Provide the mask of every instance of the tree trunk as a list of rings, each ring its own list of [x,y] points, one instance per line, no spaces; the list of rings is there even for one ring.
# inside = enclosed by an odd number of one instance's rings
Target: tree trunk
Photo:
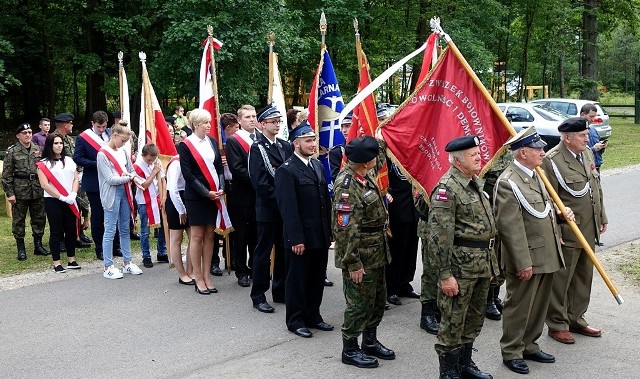
[[[521,64],[520,80],[518,88],[517,101],[520,102],[522,101],[522,97],[525,89],[524,84],[528,71],[528,52],[529,44],[532,32],[532,26],[535,14],[536,6],[527,2],[525,20],[526,24],[523,45],[522,66]]]
[[[596,46],[598,34],[597,25],[597,10],[600,5],[600,0],[584,0],[583,4],[582,25],[582,36],[581,75],[585,85],[580,96],[584,99],[598,101],[597,80],[597,53]]]
[[[559,84],[559,91],[561,99],[566,97],[565,78],[564,73],[565,75],[564,68],[564,55],[560,53],[558,64],[558,68],[559,76],[558,80]]]
[[[106,98],[104,91],[104,82],[105,84],[104,74],[102,68],[95,71],[87,73],[86,80],[86,107],[84,111],[84,117],[80,125],[84,125],[91,120],[93,112],[107,109]],[[94,54],[99,57],[99,67],[104,67],[104,54],[105,48],[104,38],[102,34],[94,28],[94,23],[87,20],[82,24],[87,45],[87,54]],[[89,0],[87,7],[87,11],[92,14],[98,5],[98,0]]]
[[[422,45],[427,38],[428,34],[430,30],[428,14],[428,9],[431,4],[431,0],[420,0],[419,10],[419,19],[417,25],[416,34],[417,38],[416,43],[416,49]],[[412,72],[409,92],[413,92],[417,84],[417,81],[420,75],[422,61],[415,60],[417,61],[412,67]]]

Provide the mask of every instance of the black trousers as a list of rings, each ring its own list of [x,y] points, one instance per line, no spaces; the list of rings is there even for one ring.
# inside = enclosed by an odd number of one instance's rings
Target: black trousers
[[[252,271],[252,278],[253,282],[250,295],[254,305],[266,302],[265,292],[269,289],[270,273],[270,266],[271,262],[270,258],[272,247],[275,249],[275,256],[272,289],[272,295],[275,302],[285,302],[285,268],[282,223],[280,219],[275,222],[257,222],[258,239],[256,247],[253,254]]]
[[[401,295],[414,290],[410,284],[414,277],[416,269],[417,253],[418,247],[417,222],[394,222],[390,219],[390,226],[392,237],[388,239],[392,262],[387,266],[386,273],[387,296]]]
[[[320,313],[320,307],[322,300],[324,288],[324,280],[328,257],[328,249],[306,249],[302,255],[296,255],[290,248],[285,250],[286,268],[286,290],[285,294],[286,310],[286,323],[289,330],[295,330],[307,326],[313,326],[324,321]]]
[[[75,257],[75,243],[77,236],[77,219],[67,203],[50,197],[44,197],[45,210],[50,228],[49,246],[52,254],[52,260],[56,261],[60,260],[60,242],[64,240],[66,248],[66,253],[67,257]]]
[[[234,228],[234,241],[233,252],[236,271],[236,277],[247,276],[251,275],[251,270],[253,255],[256,246],[257,232],[255,206],[251,207],[246,207],[230,206],[228,210],[231,221]]]
[[[85,191],[89,200],[91,208],[91,213],[90,217],[91,223],[91,233],[96,249],[96,254],[101,255],[103,251],[102,240],[103,242],[104,228],[104,210],[101,201],[99,192],[93,192]],[[113,247],[114,251],[120,248],[119,238],[114,238]],[[116,229],[116,235],[120,235],[118,229]]]

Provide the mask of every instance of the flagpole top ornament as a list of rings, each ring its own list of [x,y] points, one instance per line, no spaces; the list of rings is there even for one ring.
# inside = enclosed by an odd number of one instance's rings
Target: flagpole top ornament
[[[320,22],[320,29],[321,33],[325,33],[327,29],[327,22],[326,17],[324,12],[321,13]]]
[[[359,26],[357,18],[354,18],[353,21],[353,26],[356,34],[359,34]]]
[[[143,64],[146,60],[146,53],[142,52],[139,52],[139,58]]]
[[[117,55],[119,63],[120,63],[121,66],[123,62],[123,52],[121,51],[119,51]]]
[[[207,29],[208,35],[212,37],[213,35],[213,29],[212,25],[207,25]]]
[[[267,39],[267,43],[271,46],[273,46],[275,43],[275,38],[276,40],[275,33],[272,31],[271,30],[268,34]]]
[[[430,25],[432,32],[438,33],[440,36],[444,38],[447,43],[451,41],[451,40],[450,36],[446,33],[445,33],[441,27],[440,18],[435,16],[433,17],[432,17],[430,21]]]

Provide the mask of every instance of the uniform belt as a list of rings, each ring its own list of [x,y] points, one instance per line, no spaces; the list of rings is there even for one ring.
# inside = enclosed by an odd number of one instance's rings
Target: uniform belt
[[[379,225],[381,226],[362,227],[359,228],[359,231],[363,233],[368,233],[383,232],[385,229],[385,225]]]
[[[23,179],[35,180],[37,178],[37,174],[18,173],[14,173],[14,178]]]
[[[484,249],[488,248],[490,249],[494,247],[495,242],[495,238],[488,240],[484,241],[474,240],[470,240],[458,237],[455,237],[453,244],[457,246],[467,247],[472,248],[480,248]]]

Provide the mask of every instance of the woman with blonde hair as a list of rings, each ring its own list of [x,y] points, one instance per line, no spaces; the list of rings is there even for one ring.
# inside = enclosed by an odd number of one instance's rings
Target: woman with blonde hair
[[[112,129],[112,133],[109,142],[97,153],[97,168],[101,202],[104,209],[104,221],[103,250],[104,266],[103,277],[109,279],[118,279],[123,277],[123,272],[137,275],[142,274],[142,270],[135,264],[131,263],[132,257],[130,239],[130,223],[133,213],[133,199],[130,183],[134,182],[140,189],[140,179],[136,174],[129,156],[123,147],[129,140],[132,134],[127,121],[121,120]],[[113,240],[115,236],[116,225],[119,229],[120,246],[123,257],[123,268],[122,272],[113,265]]]
[[[193,132],[178,147],[181,171],[185,181],[184,201],[191,231],[189,253],[191,260],[195,282],[195,289],[199,294],[206,295],[219,292],[214,286],[209,271],[212,261],[214,234],[217,217],[223,216],[219,210],[224,192],[224,179],[222,161],[217,141],[208,136],[211,127],[211,116],[209,112],[203,109],[193,109],[190,114],[189,119]]]

